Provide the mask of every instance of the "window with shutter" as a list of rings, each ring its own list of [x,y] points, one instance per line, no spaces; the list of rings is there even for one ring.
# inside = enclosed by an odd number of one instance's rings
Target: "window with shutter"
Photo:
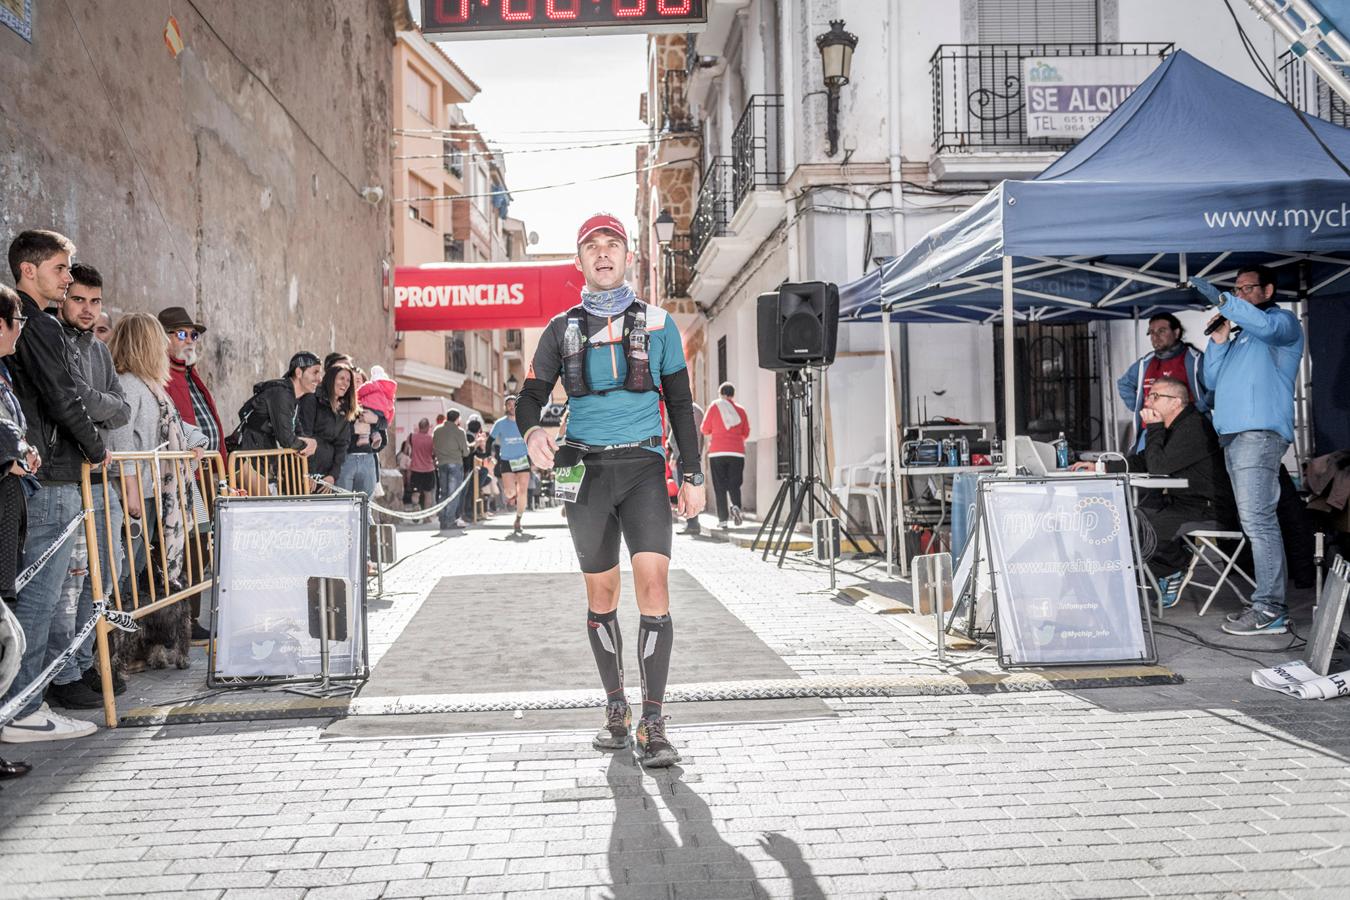
[[[979,43],[1094,43],[1098,41],[1099,29],[1098,0],[979,0],[977,16],[977,32]]]

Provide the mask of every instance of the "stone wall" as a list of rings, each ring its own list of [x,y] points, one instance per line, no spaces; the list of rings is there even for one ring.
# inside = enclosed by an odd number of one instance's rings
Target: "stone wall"
[[[185,47],[175,59],[163,36],[169,9],[161,0],[95,0],[75,3],[36,3],[31,44],[0,26],[0,185],[0,244],[26,227],[54,228],[78,244],[77,258],[102,270],[109,306],[116,311],[157,311],[170,305],[184,306],[208,326],[202,364],[228,425],[256,379],[277,376],[295,349],[348,351],[363,365],[390,362],[393,333],[381,288],[381,262],[391,255],[390,73],[395,27],[408,27],[405,0],[276,3],[265,0],[206,0],[174,5]],[[372,206],[358,193],[368,185],[382,188],[384,200]]]

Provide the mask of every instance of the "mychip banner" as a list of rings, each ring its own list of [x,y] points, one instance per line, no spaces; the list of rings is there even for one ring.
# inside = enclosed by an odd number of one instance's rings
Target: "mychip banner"
[[[1009,666],[1087,664],[1113,662],[1151,662],[1155,657],[1150,634],[1146,637],[1131,518],[1124,478],[1086,477],[1082,479],[1001,479],[984,481],[980,487],[982,516],[993,573],[1000,661]]]
[[[1030,138],[1081,138],[1116,109],[1159,64],[1160,58],[1149,55],[1104,55],[1100,56],[1077,56],[1027,57],[1022,60],[1026,131]]]
[[[340,679],[364,676],[366,667],[365,579],[366,508],[359,494],[326,497],[222,498],[217,505],[215,540],[217,570],[213,593],[215,639],[209,682],[213,685],[249,681],[311,681],[321,678],[321,637],[327,634],[329,676]]]

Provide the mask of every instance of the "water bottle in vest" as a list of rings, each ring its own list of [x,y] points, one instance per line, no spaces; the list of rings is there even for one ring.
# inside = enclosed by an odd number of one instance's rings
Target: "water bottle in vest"
[[[564,388],[568,396],[583,396],[589,393],[584,370],[585,360],[580,321],[576,318],[569,318],[562,342],[563,370],[563,378]]]
[[[639,309],[636,313],[633,327],[628,336],[629,349],[628,358],[629,366],[624,385],[625,390],[638,392],[655,390],[649,360],[649,336],[646,326],[645,311]]]

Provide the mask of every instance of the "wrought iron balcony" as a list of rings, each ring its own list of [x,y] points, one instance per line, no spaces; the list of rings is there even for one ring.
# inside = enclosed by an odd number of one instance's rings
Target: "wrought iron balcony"
[[[1287,51],[1277,58],[1283,93],[1297,109],[1342,127],[1350,127],[1350,106],[1301,56],[1297,56],[1291,51]]]
[[[746,194],[753,190],[781,188],[785,177],[782,134],[783,96],[778,94],[760,94],[751,96],[732,135],[734,208],[739,206]]]
[[[725,235],[735,208],[733,193],[733,170],[732,157],[717,156],[712,159],[703,176],[698,196],[697,207],[691,230],[692,251],[695,259],[702,253],[711,238]]]
[[[1064,151],[1077,142],[1067,138],[1028,137],[1022,79],[1023,61],[1027,57],[1166,55],[1174,49],[1173,43],[1139,42],[1129,43],[1017,43],[940,45],[929,61],[933,85],[934,143],[935,151],[1010,150],[1035,150]]]
[[[677,233],[663,250],[663,299],[683,298],[687,296],[690,283],[694,273],[694,256],[691,246],[691,235],[687,233]]]

